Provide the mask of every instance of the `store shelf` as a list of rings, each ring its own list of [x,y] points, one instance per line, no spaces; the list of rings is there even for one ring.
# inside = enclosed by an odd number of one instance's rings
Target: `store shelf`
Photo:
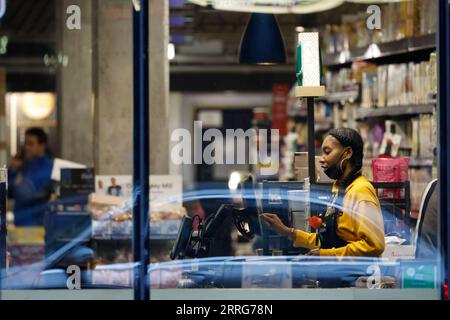
[[[432,114],[435,110],[435,104],[427,104],[423,105],[418,105],[400,106],[380,108],[361,108],[357,110],[356,120],[360,121],[368,118],[385,117],[395,117],[412,116],[422,114]]]
[[[332,128],[333,124],[333,123],[332,119],[328,118],[322,118],[320,119],[315,119],[315,130],[328,130]],[[298,117],[303,118],[304,121],[307,121],[307,114],[306,112],[302,112],[298,114]]]
[[[410,160],[409,167],[412,168],[418,168],[429,167],[433,167],[433,159],[415,159],[411,158]]]
[[[330,119],[322,119],[320,120],[316,120],[315,123],[315,130],[327,130],[331,129],[333,125],[333,121]]]
[[[317,100],[328,101],[326,102],[335,103],[344,102],[348,101],[353,102],[357,100],[359,96],[359,91],[357,90],[353,90],[351,91],[345,91],[339,92],[327,93],[326,96],[318,98]]]
[[[369,60],[414,52],[427,49],[432,49],[436,47],[436,34],[430,34],[416,37],[406,38],[401,40],[376,44],[376,47],[372,44],[365,47],[357,48],[348,51],[331,54],[323,54],[323,62],[324,66],[335,66],[344,65],[356,61]]]

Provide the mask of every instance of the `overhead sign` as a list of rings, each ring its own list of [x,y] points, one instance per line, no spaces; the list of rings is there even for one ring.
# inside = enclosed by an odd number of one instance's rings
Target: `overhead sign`
[[[6,9],[6,0],[0,0],[0,19],[5,15]]]

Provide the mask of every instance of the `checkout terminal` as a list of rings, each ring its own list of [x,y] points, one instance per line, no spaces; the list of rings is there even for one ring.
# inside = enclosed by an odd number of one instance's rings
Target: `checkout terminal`
[[[210,287],[219,288],[278,288],[282,287],[299,288],[339,288],[356,286],[357,280],[367,279],[370,268],[374,263],[378,265],[383,275],[393,280],[397,276],[399,265],[395,262],[381,262],[376,258],[361,258],[349,257],[338,259],[331,257],[316,257],[304,255],[308,250],[303,248],[294,248],[291,240],[277,234],[260,221],[259,214],[263,212],[276,213],[286,225],[309,231],[307,221],[310,216],[316,215],[326,209],[331,193],[331,184],[315,184],[312,190],[306,183],[265,181],[256,186],[252,181],[241,184],[241,191],[244,201],[239,204],[224,204],[197,229],[193,231],[193,222],[196,217],[184,217],[176,241],[171,252],[171,259],[186,259],[181,265],[188,267],[183,271],[183,277],[177,287],[202,288]],[[243,257],[212,257],[209,253],[209,248],[213,245],[215,233],[219,230],[226,216],[232,216],[233,221],[239,232],[247,239],[254,239],[258,246],[254,247],[258,255]]]
[[[294,248],[292,241],[285,237],[279,235],[260,221],[259,215],[264,212],[276,213],[285,224],[305,231],[311,231],[307,222],[311,215],[317,214],[325,209],[331,195],[331,185],[324,185],[319,188],[314,187],[314,192],[310,192],[308,184],[297,182],[285,182],[265,181],[258,185],[254,183],[253,179],[249,179],[240,184],[240,199],[236,200],[229,204],[222,204],[215,214],[210,215],[203,224],[200,220],[198,230],[193,230],[194,220],[198,218],[185,216],[182,221],[176,240],[170,255],[171,259],[210,257],[210,249],[213,244],[215,235],[227,217],[231,217],[234,224],[242,236],[249,240],[255,238],[256,250],[266,256],[272,256],[274,251],[287,255],[299,255],[309,251],[303,248]]]

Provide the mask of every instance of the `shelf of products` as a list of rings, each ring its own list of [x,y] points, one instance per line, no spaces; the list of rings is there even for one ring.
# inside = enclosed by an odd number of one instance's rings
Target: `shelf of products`
[[[108,196],[97,194],[91,194],[89,198],[89,210],[91,214],[92,222],[92,239],[105,240],[124,240],[131,239],[133,231],[132,216],[132,208],[129,202],[122,202],[122,198]],[[156,208],[151,208],[149,228],[150,240],[173,240],[176,238],[181,222],[182,217],[186,214],[186,209],[181,206],[167,204]]]
[[[92,220],[92,239],[97,240],[132,240],[132,222],[130,221],[95,220]],[[165,220],[167,221],[153,222],[150,225],[150,240],[175,240],[182,220]]]
[[[425,35],[384,43],[375,44],[375,43],[362,47],[336,53],[323,55],[323,65],[329,67],[337,67],[341,65],[345,65],[356,61],[369,60],[391,56],[410,53],[422,50],[430,49],[431,50],[436,47],[436,34],[428,34],[430,35]]]
[[[359,108],[356,112],[356,120],[362,121],[368,118],[389,117],[397,117],[412,116],[422,114],[433,114],[435,110],[435,104],[430,104],[426,105],[418,105],[402,106],[379,108]]]
[[[436,0],[411,0],[409,1],[400,1],[395,3],[379,4],[380,12],[379,26],[371,29],[367,25],[369,13],[365,10],[357,11],[348,14],[342,15],[340,23],[332,25],[328,24],[318,29],[321,35],[321,47],[323,51],[323,61],[326,66],[338,66],[356,61],[386,57],[394,55],[405,54],[435,47],[436,23]]]
[[[356,101],[359,97],[359,91],[357,90],[353,90],[349,91],[333,92],[328,92],[326,96],[317,98],[316,100],[321,101],[326,101],[330,103],[334,103],[345,102],[347,101],[352,102]]]

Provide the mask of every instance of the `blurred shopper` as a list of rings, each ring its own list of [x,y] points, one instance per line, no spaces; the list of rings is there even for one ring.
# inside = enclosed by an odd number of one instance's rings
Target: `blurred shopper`
[[[322,168],[327,176],[335,181],[333,188],[333,199],[324,213],[320,215],[320,219],[316,217],[315,229],[318,229],[319,233],[310,233],[285,226],[277,215],[266,213],[261,215],[262,219],[279,233],[293,239],[295,246],[311,249],[308,255],[339,256],[379,256],[383,253],[385,245],[384,238],[384,227],[381,209],[375,190],[369,180],[361,174],[363,159],[363,140],[356,130],[345,128],[331,130],[323,141],[320,162]]]
[[[53,165],[47,145],[48,141],[46,133],[40,128],[31,128],[26,131],[25,138],[25,143],[23,147],[13,160],[12,164],[8,171],[8,191],[9,197],[15,199],[14,214],[15,226],[42,226],[46,206],[52,192],[51,174]]]

